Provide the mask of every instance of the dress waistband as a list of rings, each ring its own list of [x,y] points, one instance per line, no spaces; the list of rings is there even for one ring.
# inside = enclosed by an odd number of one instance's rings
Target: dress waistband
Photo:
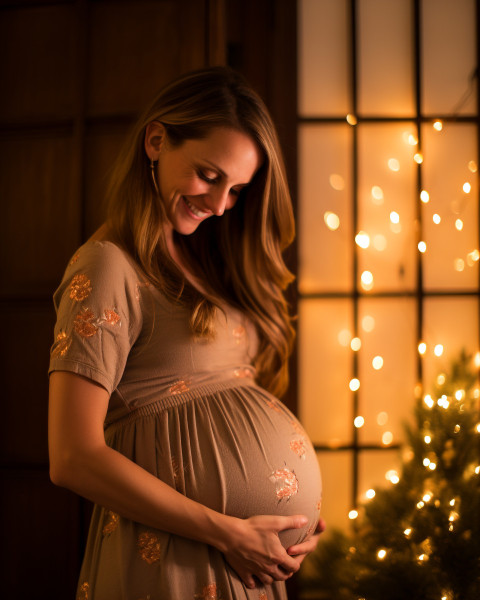
[[[184,404],[227,389],[242,387],[258,387],[253,378],[249,377],[242,377],[223,380],[206,384],[202,384],[195,386],[178,385],[177,391],[170,392],[170,394],[161,396],[152,401],[147,404],[133,408],[130,412],[111,421],[105,421],[105,429],[109,431],[112,427],[125,424],[139,418],[157,414],[167,409]]]

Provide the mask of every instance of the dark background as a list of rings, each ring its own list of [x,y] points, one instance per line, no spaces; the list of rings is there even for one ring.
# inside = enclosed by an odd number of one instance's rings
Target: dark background
[[[0,2],[0,222],[3,229],[0,239],[1,418],[0,423],[1,518],[0,595],[4,598],[50,600],[74,598],[91,505],[73,494],[52,485],[48,475],[47,431],[48,361],[55,317],[51,298],[71,254],[103,222],[103,197],[109,170],[131,122],[162,85],[180,73],[207,65],[228,64],[241,71],[264,98],[277,124],[285,154],[291,186],[295,189],[296,147],[296,0],[103,0]],[[295,411],[295,371],[286,403]],[[290,266],[295,267],[295,249],[289,255]],[[297,596],[292,585],[291,598]]]

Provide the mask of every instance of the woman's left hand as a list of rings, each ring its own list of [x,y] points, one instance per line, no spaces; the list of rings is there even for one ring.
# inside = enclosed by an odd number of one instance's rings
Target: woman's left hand
[[[287,553],[299,561],[299,564],[301,564],[305,557],[316,549],[321,534],[325,531],[326,525],[325,521],[321,518],[320,518],[316,528],[312,535],[305,541],[299,544],[292,546],[287,549]]]

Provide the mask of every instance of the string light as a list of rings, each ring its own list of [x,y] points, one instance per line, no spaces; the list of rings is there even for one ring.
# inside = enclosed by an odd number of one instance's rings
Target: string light
[[[436,213],[435,213],[432,218],[433,222],[438,225],[441,221],[441,216]]]
[[[382,357],[380,356],[375,356],[372,361],[372,365],[375,370],[379,370],[382,369],[384,362]]]
[[[408,537],[411,535],[412,531],[412,529],[410,528],[406,528],[403,533],[404,533],[405,536]]]
[[[374,280],[373,275],[370,271],[363,271],[361,275],[361,285],[365,290],[369,290],[372,289]]]
[[[346,347],[350,344],[351,337],[351,333],[348,329],[344,329],[339,332],[338,336],[338,340],[341,346]]]
[[[386,472],[385,476],[386,480],[392,482],[390,483],[396,484],[398,483],[400,479],[396,470],[393,469]]]
[[[375,327],[375,318],[369,315],[366,315],[362,320],[362,327],[365,332],[372,332]]]
[[[463,230],[464,223],[463,222],[461,219],[456,219],[455,224],[456,229],[459,231]]]
[[[372,499],[374,498],[376,494],[374,489],[370,489],[366,491],[365,495],[367,499]]]
[[[355,351],[359,351],[361,348],[361,342],[360,338],[356,337],[355,337],[351,340],[350,345],[352,350]]]
[[[428,406],[426,407],[431,408],[434,406],[434,402],[431,396],[430,395],[426,395],[424,398],[424,403]]]
[[[433,128],[437,131],[439,132],[440,131],[443,129],[443,125],[442,121],[438,120],[433,123]]]
[[[354,510],[349,511],[348,515],[349,519],[353,520],[357,518],[359,514],[357,510],[354,509]]]
[[[357,117],[352,114],[347,114],[346,116],[346,120],[349,125],[354,126],[357,124]]]
[[[423,342],[420,342],[418,345],[418,352],[422,355],[424,355],[425,354],[427,349],[427,345]]]
[[[397,172],[400,170],[400,164],[398,160],[394,158],[390,158],[387,163],[390,170]]]
[[[349,387],[351,391],[357,391],[360,387],[360,381],[356,378],[352,378],[349,383]]]
[[[420,194],[420,198],[423,203],[428,203],[430,199],[429,193],[426,190],[422,190]]]
[[[471,190],[471,184],[469,182],[465,182],[462,187],[464,193],[469,194]]]
[[[437,377],[437,385],[441,386],[445,383],[446,379],[445,374],[439,374]]]
[[[378,234],[374,236],[373,243],[374,248],[378,251],[384,251],[387,245],[387,241],[385,236],[381,234]]]
[[[397,212],[393,211],[390,214],[390,219],[391,223],[396,224],[398,224],[400,220],[399,214]]]
[[[343,177],[338,174],[331,174],[329,180],[330,184],[332,188],[338,191],[342,191],[345,187],[345,182]]]
[[[423,157],[422,153],[418,152],[416,154],[415,152],[414,158],[413,156],[415,162],[418,164],[422,164],[423,162]]]
[[[381,549],[377,552],[377,556],[379,560],[383,560],[386,557],[387,553],[386,549]]]
[[[468,166],[469,170],[473,173],[476,173],[478,169],[477,164],[474,160],[470,160],[472,161],[469,161]]]
[[[389,431],[385,432],[384,432],[382,436],[382,443],[387,446],[391,444],[393,440],[393,434]]]
[[[340,221],[339,216],[334,213],[330,211],[328,211],[324,213],[324,221],[327,227],[332,231],[334,231],[338,229],[340,225]]]
[[[388,420],[388,414],[385,412],[379,412],[377,416],[377,424],[380,426],[382,426],[386,424]]]
[[[442,344],[437,344],[434,349],[434,352],[435,356],[440,357],[443,353],[444,352],[444,348]]]
[[[358,246],[364,249],[368,248],[370,244],[370,239],[369,235],[365,232],[364,231],[360,231],[355,237],[355,241]]]
[[[356,428],[360,428],[364,426],[365,421],[363,416],[357,416],[354,420],[354,425]]]
[[[432,440],[432,439],[430,435],[425,435],[424,438],[424,440],[426,444],[430,444]]]
[[[456,258],[454,261],[454,268],[457,272],[461,272],[464,271],[465,267],[465,261],[461,258]]]
[[[459,401],[463,400],[465,397],[465,390],[461,389],[456,391],[455,392],[455,399]]]
[[[418,248],[421,253],[425,253],[427,248],[427,246],[425,242],[424,241],[420,241],[418,244]]]
[[[373,202],[378,205],[382,205],[384,200],[384,194],[382,188],[376,185],[371,188],[371,194]]]

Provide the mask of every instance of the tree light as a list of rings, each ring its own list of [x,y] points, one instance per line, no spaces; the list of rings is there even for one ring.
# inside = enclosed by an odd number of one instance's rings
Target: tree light
[[[423,203],[428,203],[430,198],[429,195],[429,194],[426,190],[422,190],[420,194],[420,198]]]
[[[395,224],[399,223],[400,219],[400,217],[398,213],[394,211],[393,210],[390,214],[390,221]]]
[[[352,378],[349,383],[349,387],[351,391],[357,391],[360,387],[360,381],[356,378]]]
[[[362,287],[366,290],[370,290],[373,286],[373,274],[369,271],[364,271],[361,275],[361,283]]]
[[[462,220],[460,219],[456,219],[455,224],[456,229],[459,231],[461,231],[463,228],[464,224]]]
[[[369,235],[365,232],[361,231],[356,235],[355,240],[356,244],[360,247],[364,249],[368,248],[370,244],[370,239]]]
[[[384,362],[382,357],[380,356],[375,356],[372,361],[372,365],[375,370],[380,370],[383,366]]]
[[[363,416],[357,416],[354,420],[354,425],[356,428],[360,428],[364,426],[365,421]]]
[[[358,511],[356,510],[350,510],[348,514],[349,519],[353,520],[357,518],[358,516]]]
[[[422,153],[416,153],[414,156],[414,161],[418,164],[422,164],[423,162],[423,157]]]
[[[472,161],[469,161],[468,166],[469,170],[473,173],[477,172],[478,168],[476,163],[474,160],[470,160]]]
[[[377,424],[381,426],[385,425],[387,423],[388,419],[388,414],[385,412],[379,412],[377,416]]]
[[[434,349],[434,354],[438,357],[439,357],[443,354],[444,350],[444,348],[442,344],[437,344]]]
[[[384,432],[382,436],[382,443],[385,445],[389,445],[392,443],[393,439],[393,434],[389,431],[385,432]]]
[[[441,216],[436,213],[435,213],[432,218],[433,222],[438,225],[441,221]]]
[[[388,166],[392,171],[397,172],[400,170],[400,164],[398,160],[394,158],[390,158],[388,161]]]
[[[387,551],[385,549],[381,549],[377,552],[377,556],[379,560],[383,560],[386,556],[387,555]]]
[[[329,181],[332,188],[338,191],[342,191],[345,187],[345,183],[343,177],[337,174],[331,174],[329,178]]]
[[[373,499],[375,496],[375,490],[373,489],[369,489],[365,494],[366,498],[371,499]]]
[[[371,193],[373,200],[375,204],[379,205],[383,204],[384,196],[384,195],[383,191],[381,187],[376,185],[371,188]]]
[[[427,246],[425,242],[424,241],[420,241],[418,244],[418,248],[421,253],[425,253],[427,248]]]
[[[442,121],[438,120],[433,123],[433,127],[436,131],[440,131],[443,129],[443,125]]]
[[[470,193],[471,189],[471,184],[469,182],[465,182],[462,187],[463,191],[467,194]]]
[[[432,440],[432,439],[430,435],[425,435],[424,438],[424,440],[426,444],[430,444]]]
[[[427,345],[423,342],[422,342],[418,344],[418,351],[421,355],[425,354],[425,353],[427,349]]]
[[[434,404],[435,404],[431,396],[430,395],[426,395],[424,398],[424,402],[428,407],[429,408],[433,408]]]
[[[348,329],[344,329],[339,332],[338,336],[338,340],[341,346],[346,347],[349,345],[351,338],[351,333]]]
[[[357,119],[355,115],[351,114],[347,114],[346,116],[346,120],[349,125],[354,126],[357,124]]]
[[[350,345],[352,350],[355,351],[359,351],[361,347],[361,342],[360,338],[356,337],[355,337],[351,340]]]
[[[362,327],[365,332],[372,332],[375,327],[375,321],[374,317],[368,315],[362,318]],[[480,352],[479,355],[480,357]]]

